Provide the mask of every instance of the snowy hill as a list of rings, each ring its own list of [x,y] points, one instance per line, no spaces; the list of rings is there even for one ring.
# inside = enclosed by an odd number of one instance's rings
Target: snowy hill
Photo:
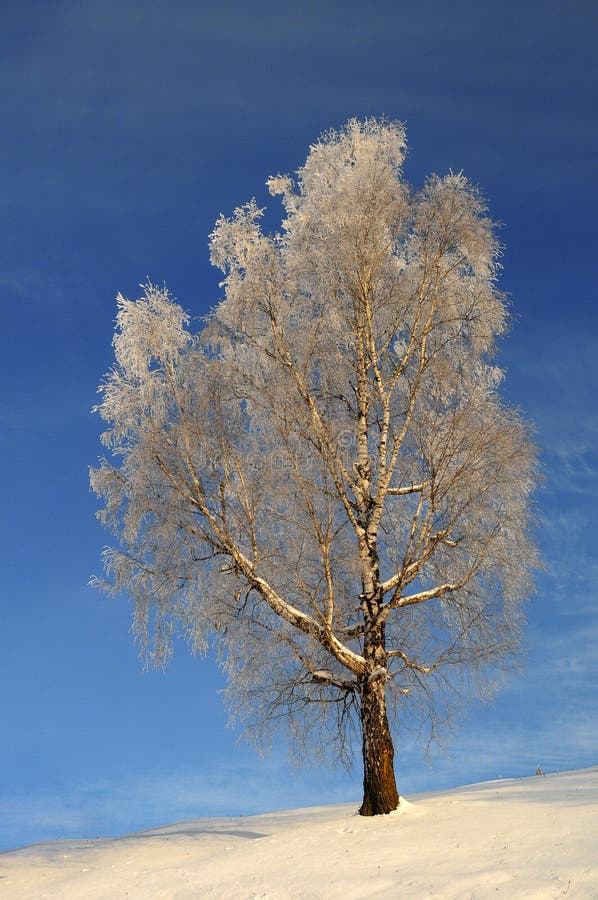
[[[587,770],[468,786],[450,791],[414,796],[390,816],[365,819],[355,815],[356,803],[240,818],[197,819],[112,840],[51,842],[0,854],[0,896],[14,900],[39,898],[129,900],[218,898],[222,900],[298,900],[386,898],[460,898],[598,898],[598,766]]]

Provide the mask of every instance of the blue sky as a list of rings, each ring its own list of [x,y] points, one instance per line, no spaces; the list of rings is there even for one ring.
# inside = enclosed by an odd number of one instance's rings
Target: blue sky
[[[591,0],[459,1],[288,3],[180,0],[4,1],[0,29],[1,142],[0,295],[3,340],[0,414],[2,583],[0,647],[2,722],[0,749],[0,848],[50,838],[112,834],[197,815],[242,813],[358,798],[360,773],[288,769],[283,745],[264,759],[236,741],[217,692],[223,686],[214,662],[192,659],[181,644],[168,671],[143,673],[132,643],[128,601],[102,597],[87,587],[106,539],[93,515],[97,505],[87,486],[87,467],[98,459],[101,422],[90,412],[99,380],[110,364],[116,292],[134,296],[145,277],[168,286],[191,315],[201,315],[219,298],[218,275],[208,264],[207,237],[217,216],[252,197],[274,206],[263,185],[268,175],[297,169],[318,134],[355,116],[382,115],[406,121],[410,149],[405,175],[417,187],[428,173],[461,169],[484,189],[506,246],[502,287],[512,295],[515,323],[499,354],[508,371],[504,394],[536,423],[545,478],[538,500],[538,535],[546,565],[528,611],[527,654],[493,706],[476,706],[428,763],[415,737],[398,740],[396,770],[401,793],[487,779],[596,764],[598,673],[598,401],[596,262],[597,47],[598,11]]]

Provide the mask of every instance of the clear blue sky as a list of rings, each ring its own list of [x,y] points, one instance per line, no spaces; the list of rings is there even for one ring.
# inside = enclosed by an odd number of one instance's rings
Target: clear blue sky
[[[428,766],[414,737],[398,741],[396,765],[400,793],[480,780],[597,763],[598,625],[598,378],[596,276],[596,209],[598,10],[593,0],[466,0],[277,2],[226,0],[89,0],[3,0],[0,30],[0,207],[0,302],[2,306],[0,596],[1,632],[0,848],[48,838],[110,834],[197,815],[239,813],[358,798],[360,773],[289,771],[282,745],[264,760],[236,742],[217,693],[222,683],[214,662],[192,659],[181,644],[167,673],[143,673],[129,634],[130,612],[126,599],[106,599],[87,587],[106,538],[93,516],[97,505],[87,486],[87,467],[98,459],[101,422],[90,413],[99,379],[110,365],[115,293],[133,296],[146,276],[169,287],[192,315],[202,315],[219,297],[218,274],[208,266],[207,237],[217,216],[252,197],[270,204],[263,182],[271,174],[297,169],[318,134],[355,116],[384,115],[406,121],[411,150],[405,174],[417,186],[430,171],[462,170],[485,190],[506,246],[502,287],[512,295],[516,320],[499,358],[509,371],[504,394],[536,422],[546,480],[538,497],[540,541],[547,565],[529,609],[526,656],[493,707],[476,706]]]

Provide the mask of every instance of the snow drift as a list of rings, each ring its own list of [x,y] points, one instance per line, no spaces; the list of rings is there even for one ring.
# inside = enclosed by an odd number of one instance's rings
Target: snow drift
[[[0,853],[0,895],[14,900],[40,898],[151,900],[155,898],[241,900],[293,900],[387,898],[512,898],[598,898],[598,767],[584,770],[515,780],[501,780],[403,799],[396,813],[367,819],[356,815],[356,803],[246,817],[199,819],[107,840],[58,841]]]

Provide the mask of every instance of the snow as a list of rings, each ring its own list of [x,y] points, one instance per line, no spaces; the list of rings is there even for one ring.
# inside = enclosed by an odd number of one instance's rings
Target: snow
[[[473,785],[449,791],[416,795],[391,815],[367,819],[357,816],[355,803],[238,818],[198,819],[109,840],[58,841],[0,853],[0,896],[13,900],[41,898],[159,900],[210,900],[299,900],[387,898],[424,898],[481,900],[485,898],[598,898],[598,767],[585,770]]]

